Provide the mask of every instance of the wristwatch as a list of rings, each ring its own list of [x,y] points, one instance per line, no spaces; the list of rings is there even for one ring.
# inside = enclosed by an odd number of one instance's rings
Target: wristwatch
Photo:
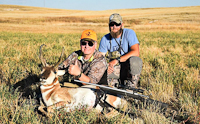
[[[117,62],[120,62],[120,57],[115,58],[119,61]]]
[[[81,78],[82,72],[77,76],[76,76],[79,80],[80,76]]]

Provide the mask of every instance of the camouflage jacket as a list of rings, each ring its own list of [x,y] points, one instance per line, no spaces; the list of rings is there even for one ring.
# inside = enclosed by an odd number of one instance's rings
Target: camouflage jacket
[[[79,51],[78,51],[73,52],[70,56],[69,54],[68,58],[60,65],[59,64],[59,69],[65,69],[67,73],[68,67],[71,64],[75,64],[75,61],[78,61],[78,65],[81,70],[81,72],[88,76],[90,79],[90,83],[98,83],[102,77],[104,73],[107,68],[107,64],[106,60],[104,56],[100,54],[100,52],[96,50],[95,51],[93,55],[88,61],[84,61],[83,56],[83,54],[80,49]]]

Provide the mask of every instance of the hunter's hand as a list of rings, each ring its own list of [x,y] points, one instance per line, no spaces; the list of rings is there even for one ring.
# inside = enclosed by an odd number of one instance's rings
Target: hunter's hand
[[[115,59],[113,60],[110,62],[109,61],[108,71],[107,69],[108,74],[109,74],[113,73],[114,69],[114,67],[117,63],[118,65],[118,60]]]
[[[78,76],[81,72],[80,67],[79,69],[78,64],[79,63],[75,62],[75,65],[71,64],[68,69],[68,73],[75,76]]]

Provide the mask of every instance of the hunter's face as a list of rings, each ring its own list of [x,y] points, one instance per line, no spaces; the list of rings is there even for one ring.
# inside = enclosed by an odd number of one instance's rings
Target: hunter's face
[[[92,56],[96,48],[96,44],[98,43],[94,42],[85,40],[86,41],[81,41],[80,45],[81,43],[81,50],[84,54],[85,55],[89,55],[90,56],[91,55]]]
[[[114,22],[113,22],[109,24],[110,34],[111,32],[112,37],[116,38],[121,34],[122,28],[122,24],[120,24],[122,23],[118,24]]]
[[[121,23],[119,23],[119,24],[115,22],[111,22],[109,25],[111,31],[115,33],[120,30],[121,26]]]

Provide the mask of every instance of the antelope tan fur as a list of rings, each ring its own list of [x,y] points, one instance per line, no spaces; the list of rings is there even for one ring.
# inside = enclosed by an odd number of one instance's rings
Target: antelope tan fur
[[[99,113],[103,110],[102,106],[98,103],[95,108],[95,101],[97,100],[95,91],[91,89],[96,89],[96,86],[86,85],[82,87],[74,88],[61,87],[59,82],[58,80],[58,76],[61,76],[65,74],[65,70],[58,70],[58,65],[61,63],[62,57],[64,53],[64,47],[63,49],[60,57],[58,62],[54,65],[48,65],[43,57],[42,50],[42,45],[41,44],[40,49],[40,59],[42,63],[43,67],[42,68],[41,75],[40,79],[41,83],[40,89],[42,94],[42,98],[47,108],[47,112],[42,108],[46,107],[41,103],[40,107],[37,109],[40,111],[44,114],[48,116],[56,109],[64,108],[65,111],[68,112],[72,111],[76,109],[86,108],[86,110],[90,110],[94,107]],[[126,103],[124,100],[119,97],[111,95],[106,95],[105,100],[107,103],[116,108],[120,107]],[[110,113],[106,114],[108,115],[108,116],[113,114]]]

